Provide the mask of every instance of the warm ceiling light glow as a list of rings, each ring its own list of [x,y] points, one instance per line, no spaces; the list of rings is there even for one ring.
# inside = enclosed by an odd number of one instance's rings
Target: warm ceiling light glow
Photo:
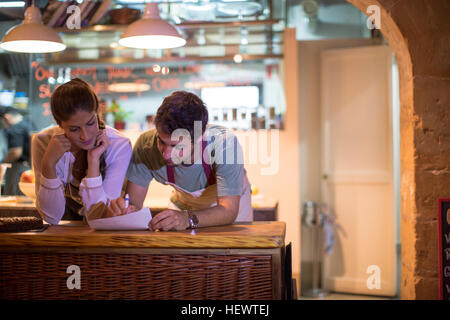
[[[164,76],[165,75],[169,74],[169,72],[170,72],[168,67],[162,67],[161,72]]]
[[[39,9],[33,6],[26,9],[23,23],[8,30],[4,37],[0,46],[3,49],[9,51],[27,53],[45,53],[62,51],[66,48],[61,39],[55,31],[41,23],[41,15]]]
[[[154,65],[153,66],[153,71],[157,73],[161,71],[161,67],[157,64],[156,64]]]
[[[159,15],[158,3],[148,3],[145,8],[144,13],[142,18],[128,26],[124,33],[119,41],[119,44],[126,47],[141,49],[166,49],[180,47],[186,44],[186,40],[183,39],[175,27],[166,21],[162,20]]]
[[[8,8],[19,7],[23,7],[25,6],[25,2],[23,1],[7,1],[5,2],[0,2],[0,8]]]
[[[234,62],[236,63],[240,63],[244,60],[243,59],[242,55],[239,54],[235,54],[233,58]]]
[[[126,93],[127,92],[139,92],[146,91],[150,90],[150,85],[145,83],[126,82],[128,83],[117,83],[111,84],[108,86],[108,90],[114,92]]]

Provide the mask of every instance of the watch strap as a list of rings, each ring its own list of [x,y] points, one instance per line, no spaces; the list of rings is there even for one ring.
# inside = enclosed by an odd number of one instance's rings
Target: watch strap
[[[193,211],[189,210],[184,210],[188,215],[189,227],[190,229],[194,229],[198,228],[199,221],[197,215],[195,215]]]

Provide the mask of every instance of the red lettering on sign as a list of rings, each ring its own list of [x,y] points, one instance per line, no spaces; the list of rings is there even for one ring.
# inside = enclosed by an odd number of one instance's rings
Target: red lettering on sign
[[[108,82],[101,82],[97,81],[93,86],[93,88],[95,92],[97,95],[104,94],[109,92],[108,89]]]
[[[151,67],[146,67],[145,70],[145,74],[151,76],[156,75],[154,74],[159,74],[161,70],[161,67],[155,65]]]
[[[89,68],[80,68],[72,69],[71,72],[71,77],[73,78],[77,77],[82,76],[86,77],[91,76],[93,81],[96,81],[97,79],[97,68],[95,67],[91,67]]]
[[[178,78],[170,78],[166,79],[158,78],[154,78],[152,81],[152,85],[154,90],[158,92],[164,90],[169,90],[180,87],[180,79]]]
[[[51,97],[51,93],[50,86],[47,84],[41,84],[39,87],[39,97],[42,98],[49,98]]]
[[[161,85],[162,79],[160,78],[154,78],[152,81],[152,86],[154,90],[158,92],[162,90],[163,90],[162,87],[162,83]]]
[[[42,115],[46,116],[51,115],[50,105],[47,101],[46,103],[43,103],[42,106],[44,108],[44,112],[43,110]]]
[[[134,67],[129,68],[117,69],[112,66],[106,66],[106,68],[108,72],[108,80],[111,81],[114,79],[121,78],[126,79],[131,77],[134,78],[136,77],[132,74]]]
[[[36,69],[35,74],[35,78],[37,81],[41,81],[47,78],[48,76],[48,72],[44,68],[40,67]]]
[[[51,77],[56,78],[56,72],[53,70],[48,71],[50,70],[45,69],[42,67],[38,67],[35,72],[35,78],[37,81],[41,81],[47,79]]]

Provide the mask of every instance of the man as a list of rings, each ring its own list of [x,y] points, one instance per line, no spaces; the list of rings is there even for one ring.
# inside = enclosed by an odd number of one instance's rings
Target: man
[[[7,131],[7,141],[8,149],[7,153],[2,160],[3,163],[11,163],[11,168],[7,169],[5,176],[5,195],[23,195],[18,186],[21,175],[23,172],[30,169],[30,139],[31,125],[23,116],[19,111],[12,107],[8,107],[2,110],[2,115],[6,123]]]
[[[171,185],[174,189],[167,209],[154,217],[149,225],[149,230],[181,230],[200,227],[230,224],[236,221],[253,221],[250,186],[243,164],[242,149],[232,131],[222,126],[208,125],[208,111],[202,100],[194,94],[184,91],[176,91],[164,99],[155,117],[155,128],[145,132],[137,139],[127,173],[128,180],[126,190],[131,205],[137,209],[142,208],[150,182],[153,178],[161,183]],[[118,215],[130,212],[123,199],[119,198],[111,202],[107,215]]]

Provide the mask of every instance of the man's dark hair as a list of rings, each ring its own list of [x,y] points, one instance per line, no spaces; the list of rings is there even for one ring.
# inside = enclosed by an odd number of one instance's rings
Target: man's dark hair
[[[171,135],[174,130],[182,128],[188,130],[190,133],[193,140],[194,138],[194,121],[202,121],[202,134],[204,133],[208,120],[208,111],[205,104],[203,102],[197,95],[186,91],[175,91],[164,99],[156,114],[155,121],[156,127]]]

